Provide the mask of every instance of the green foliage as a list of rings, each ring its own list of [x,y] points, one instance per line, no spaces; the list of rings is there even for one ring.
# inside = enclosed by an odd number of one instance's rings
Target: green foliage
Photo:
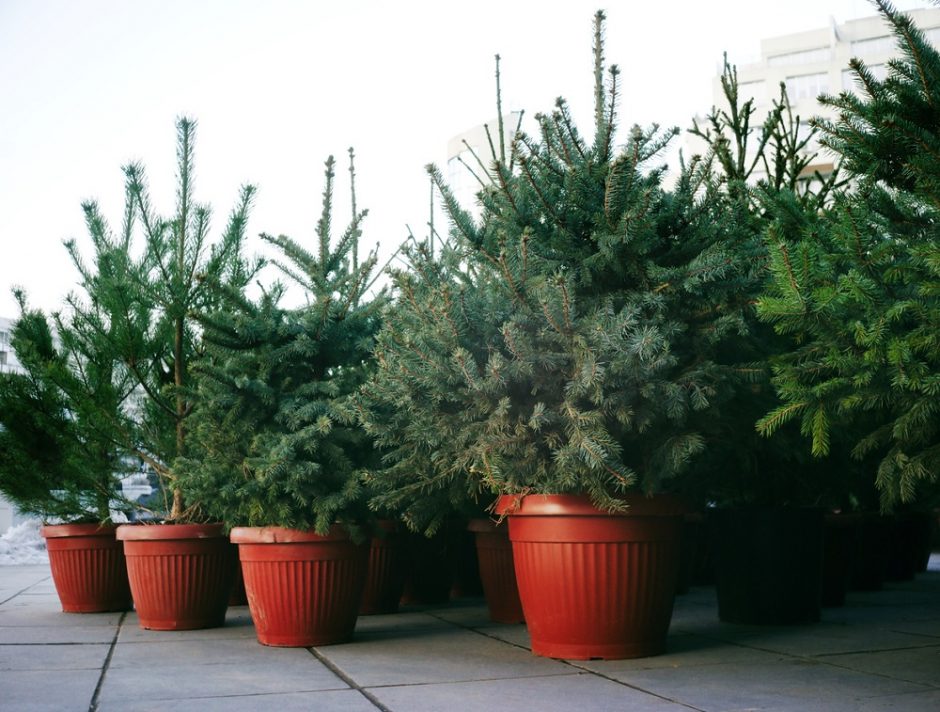
[[[209,238],[211,210],[194,199],[194,155],[195,121],[181,118],[177,124],[178,175],[175,213],[170,217],[160,217],[152,207],[143,168],[136,163],[124,167],[126,191],[124,215],[120,233],[114,235],[94,202],[86,202],[83,207],[93,250],[93,263],[86,264],[77,241],[69,241],[66,245],[80,274],[82,293],[69,296],[68,304],[74,315],[76,348],[110,354],[114,389],[133,389],[132,403],[123,411],[126,418],[110,423],[110,437],[129,455],[143,460],[157,472],[165,492],[172,492],[172,504],[167,503],[167,518],[178,521],[201,518],[198,503],[184,504],[173,467],[174,460],[187,454],[188,421],[197,407],[192,395],[191,364],[204,350],[194,315],[216,307],[216,294],[206,286],[208,280],[242,288],[259,268],[242,257],[246,224],[255,188],[245,185],[220,239],[213,243]]]
[[[82,352],[77,345],[77,326],[58,319],[55,339],[48,320],[41,312],[27,309],[23,292],[16,292],[21,306],[21,316],[14,326],[12,344],[24,369],[24,373],[0,372],[0,490],[25,513],[36,514],[46,521],[109,521],[111,509],[122,509],[119,477],[124,469],[118,449],[110,437],[110,424],[102,420],[117,420],[128,391],[115,389],[109,377],[111,362],[108,354]]]
[[[385,467],[371,473],[370,481],[379,492],[372,505],[402,511],[412,528],[434,528],[440,521],[439,496],[454,503],[494,492],[582,492],[607,510],[623,507],[617,496],[635,485],[653,492],[686,469],[718,432],[712,425],[740,390],[751,388],[752,371],[741,364],[758,353],[751,339],[753,300],[761,283],[763,247],[743,177],[721,181],[714,170],[715,153],[685,165],[675,189],[666,191],[657,158],[675,132],[632,127],[622,148],[616,145],[618,70],[613,66],[603,78],[602,13],[598,13],[595,40],[595,122],[593,139],[584,139],[574,125],[567,104],[559,99],[553,112],[536,116],[538,135],[517,134],[509,157],[495,156],[479,198],[483,214],[478,221],[459,206],[435,167],[429,169],[453,225],[450,244],[436,257],[417,249],[410,251],[411,269],[394,274],[398,298],[377,341],[378,372],[363,391],[363,421],[385,451]]]
[[[940,199],[940,56],[909,19],[885,2],[877,3],[894,31],[902,55],[890,63],[886,80],[876,80],[861,60],[851,61],[860,94],[846,92],[823,100],[839,112],[833,121],[819,120],[824,143],[837,153],[856,182],[852,190],[841,196],[832,212],[806,216],[801,225],[774,226],[768,233],[773,280],[759,304],[760,316],[794,340],[794,350],[776,363],[774,382],[784,403],[758,423],[763,433],[772,433],[784,423],[797,420],[815,455],[826,455],[834,432],[850,434],[855,441],[854,455],[878,458],[876,481],[885,508],[916,499],[920,487],[937,481],[940,464],[940,406],[937,398],[940,370],[940,274],[938,270]]]
[[[378,329],[384,297],[367,297],[376,258],[374,253],[360,263],[357,252],[363,212],[356,213],[340,238],[332,243],[334,161],[331,156],[326,165],[326,184],[315,252],[287,237],[262,236],[280,252],[274,265],[303,291],[306,303],[293,309],[280,304],[286,288],[278,282],[254,301],[226,283],[206,279],[218,299],[217,308],[200,315],[207,349],[197,366],[199,407],[191,420],[192,449],[177,461],[186,494],[202,503],[207,513],[232,525],[276,525],[325,533],[336,521],[355,528],[365,514],[360,470],[374,461],[372,442],[358,425],[351,398],[368,374],[375,333]]]

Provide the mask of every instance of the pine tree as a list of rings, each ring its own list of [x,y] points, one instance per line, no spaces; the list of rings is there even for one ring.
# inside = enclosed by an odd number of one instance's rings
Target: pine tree
[[[675,132],[632,127],[623,148],[615,146],[619,73],[614,66],[605,74],[602,39],[604,15],[598,12],[595,24],[595,117],[593,138],[585,139],[574,125],[568,105],[560,99],[551,113],[536,116],[538,135],[517,134],[508,156],[494,155],[479,195],[483,214],[478,222],[459,206],[436,168],[429,168],[453,225],[449,246],[437,257],[411,250],[412,268],[394,275],[398,296],[377,343],[378,372],[364,391],[364,422],[386,452],[386,467],[373,473],[370,481],[382,492],[373,504],[402,510],[413,528],[435,527],[441,516],[425,504],[432,493],[477,497],[484,492],[582,492],[607,510],[623,507],[617,496],[635,485],[652,492],[687,467],[706,445],[702,427],[740,387],[744,370],[729,356],[748,332],[748,322],[759,281],[748,250],[763,249],[745,203],[733,204],[706,160],[687,165],[675,190],[663,188],[664,167],[654,163]]]
[[[190,368],[203,349],[195,316],[215,306],[216,293],[208,288],[207,280],[230,284],[235,289],[247,284],[260,265],[247,261],[242,254],[247,219],[255,190],[250,186],[244,186],[221,239],[213,243],[209,237],[211,209],[194,201],[194,159],[195,121],[183,118],[177,122],[178,173],[175,214],[168,218],[158,216],[151,204],[143,167],[137,163],[125,166],[125,208],[120,234],[113,234],[94,201],[82,204],[95,259],[91,265],[86,264],[76,240],[65,243],[81,278],[81,292],[70,296],[67,303],[74,314],[76,348],[99,351],[109,350],[113,357],[113,378],[132,381],[134,402],[127,412],[131,423],[116,423],[112,435],[128,455],[142,459],[158,474],[164,493],[173,498],[166,503],[166,516],[175,522],[200,517],[198,507],[186,507],[172,463],[187,452],[188,421],[197,407],[192,395]]]
[[[375,252],[360,262],[358,248],[364,211],[354,212],[351,222],[334,245],[333,224],[334,158],[326,163],[326,178],[315,252],[286,236],[262,236],[280,255],[274,262],[283,276],[302,289],[305,303],[298,307],[283,306],[286,286],[278,281],[253,302],[244,292],[213,280],[218,300],[217,308],[200,316],[208,349],[198,363],[198,395],[201,406],[192,421],[193,450],[178,461],[186,493],[203,502],[207,512],[231,525],[279,526],[325,533],[337,521],[354,530],[366,516],[360,471],[374,459],[372,442],[358,425],[351,398],[370,371],[374,336],[379,326],[384,296],[369,294],[376,258]]]
[[[917,498],[921,486],[936,482],[940,466],[940,301],[940,233],[937,226],[940,215],[940,56],[910,19],[885,2],[876,3],[895,34],[902,55],[888,64],[888,77],[878,81],[861,59],[851,60],[858,90],[822,99],[838,112],[835,121],[819,120],[824,144],[837,153],[855,182],[852,190],[841,196],[833,212],[806,216],[801,223],[769,231],[774,281],[760,303],[760,315],[793,340],[793,351],[775,368],[775,383],[784,403],[761,420],[760,429],[769,434],[788,421],[798,421],[816,456],[829,453],[833,437],[854,436],[856,457],[873,456],[879,460],[876,478],[884,509]]]
[[[48,318],[42,312],[27,308],[25,293],[16,290],[22,313],[14,326],[12,343],[25,372],[0,373],[0,488],[23,512],[37,515],[46,520],[104,522],[111,518],[111,511],[126,509],[129,505],[120,496],[120,477],[126,469],[120,450],[111,435],[129,394],[128,386],[112,379],[113,363],[110,352],[86,352],[77,347],[76,326],[60,315],[55,316],[55,337]]]

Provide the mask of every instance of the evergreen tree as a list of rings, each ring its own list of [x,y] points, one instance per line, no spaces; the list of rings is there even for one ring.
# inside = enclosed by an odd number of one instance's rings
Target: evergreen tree
[[[729,211],[728,193],[715,184],[709,162],[697,161],[687,167],[674,191],[662,186],[664,168],[654,163],[675,132],[632,127],[623,148],[615,147],[619,70],[612,66],[605,81],[602,35],[604,15],[598,12],[595,27],[595,117],[593,138],[585,140],[574,125],[567,104],[560,99],[552,113],[537,116],[538,135],[518,134],[508,156],[495,154],[479,196],[483,213],[478,223],[459,206],[435,167],[429,168],[453,225],[450,244],[436,257],[412,250],[413,268],[394,274],[398,297],[377,343],[378,372],[363,392],[364,422],[386,452],[386,467],[372,474],[371,481],[380,492],[373,505],[400,509],[413,528],[435,528],[441,515],[426,505],[430,492],[476,497],[482,492],[581,492],[607,510],[623,507],[617,495],[636,485],[653,492],[686,467],[705,445],[702,427],[733,394],[748,371],[728,358],[738,340],[746,337],[756,282],[748,250],[759,244],[759,233],[740,222],[750,219],[744,205]]]
[[[26,306],[25,294],[16,291],[22,314],[14,326],[12,343],[25,372],[0,373],[0,488],[23,512],[38,515],[45,520],[104,522],[111,518],[111,510],[123,510],[129,505],[120,497],[120,476],[126,468],[112,435],[114,423],[122,419],[122,409],[129,394],[127,384],[116,383],[112,378],[113,362],[109,353],[86,352],[77,347],[76,326],[57,315],[55,336],[45,315]]]
[[[158,475],[165,494],[173,498],[166,503],[167,517],[174,522],[199,517],[198,507],[186,508],[172,463],[187,452],[188,422],[196,408],[190,381],[191,364],[204,349],[194,316],[215,306],[216,293],[208,288],[207,280],[219,281],[238,289],[248,283],[259,266],[244,259],[242,253],[246,223],[255,188],[244,186],[221,239],[213,243],[209,240],[210,208],[194,201],[194,157],[195,121],[183,118],[177,122],[178,171],[175,214],[167,219],[157,215],[151,204],[143,167],[136,163],[124,167],[126,182],[125,208],[121,232],[114,236],[94,201],[82,204],[94,253],[94,263],[87,266],[74,239],[66,244],[81,277],[82,293],[70,295],[68,302],[74,315],[76,348],[109,352],[113,358],[113,374],[116,379],[130,379],[134,389],[133,405],[125,411],[130,420],[113,424],[112,437],[127,453],[146,462]]]
[[[801,131],[801,118],[793,114],[784,84],[762,123],[756,124],[754,100],[741,95],[736,70],[726,62],[721,80],[725,104],[714,108],[701,126],[695,122],[690,132],[704,141],[708,151],[692,160],[702,162],[701,171],[684,171],[682,176],[702,174],[703,200],[711,200],[730,229],[715,234],[735,264],[728,277],[734,284],[724,286],[738,301],[718,308],[720,313],[731,312],[740,316],[744,326],[713,353],[717,362],[735,367],[736,381],[729,400],[698,423],[708,448],[683,478],[681,488],[690,499],[725,504],[797,505],[822,504],[845,505],[849,471],[838,447],[826,463],[817,463],[799,447],[799,428],[783,427],[771,438],[760,437],[753,427],[756,420],[781,403],[772,386],[770,362],[790,348],[787,337],[776,334],[769,324],[761,323],[753,306],[768,280],[770,259],[764,237],[769,224],[791,224],[826,211],[845,182],[837,169],[824,176],[807,170],[816,156],[807,150],[816,133]]]
[[[242,291],[214,280],[210,283],[219,298],[217,308],[201,316],[207,348],[198,365],[198,395],[201,405],[192,422],[193,451],[178,461],[186,493],[203,502],[207,512],[231,525],[279,526],[325,533],[337,521],[354,530],[365,514],[360,470],[372,461],[372,442],[358,425],[351,399],[370,370],[370,359],[385,297],[368,295],[377,255],[359,261],[358,244],[364,212],[354,212],[352,220],[335,244],[332,239],[334,162],[331,156],[326,165],[326,180],[315,252],[286,236],[262,236],[280,252],[274,263],[285,277],[303,290],[305,304],[298,307],[284,307],[285,284],[276,283],[253,302]]]
[[[879,460],[876,478],[884,509],[917,498],[919,485],[936,482],[940,466],[940,267],[940,212],[940,56],[910,19],[885,2],[876,3],[895,34],[902,55],[888,64],[888,77],[878,81],[862,60],[851,60],[858,91],[823,98],[823,103],[837,110],[836,120],[818,120],[824,143],[836,153],[855,182],[852,190],[841,196],[833,212],[803,215],[799,222],[773,226],[768,233],[774,280],[759,305],[761,316],[793,340],[793,351],[775,367],[775,384],[784,403],[761,420],[760,429],[769,434],[788,421],[798,421],[816,456],[829,453],[834,436],[856,435],[855,456],[873,455]]]

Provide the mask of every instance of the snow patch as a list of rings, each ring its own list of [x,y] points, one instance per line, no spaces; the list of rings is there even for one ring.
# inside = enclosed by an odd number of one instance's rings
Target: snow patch
[[[11,527],[0,537],[0,565],[27,565],[48,563],[48,558],[45,542],[40,533],[41,522],[37,519],[29,519],[19,524]]]

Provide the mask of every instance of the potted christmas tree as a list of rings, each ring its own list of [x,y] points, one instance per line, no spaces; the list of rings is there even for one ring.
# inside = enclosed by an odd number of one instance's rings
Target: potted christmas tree
[[[797,445],[799,434],[792,429],[782,429],[770,440],[755,433],[754,422],[779,402],[770,381],[770,363],[789,348],[787,341],[758,320],[754,304],[769,276],[765,235],[769,232],[785,235],[809,232],[816,215],[824,214],[842,182],[837,171],[823,177],[807,170],[814,156],[806,149],[813,137],[800,130],[799,117],[793,116],[784,87],[764,122],[754,125],[754,100],[740,95],[735,69],[726,64],[722,79],[724,102],[710,113],[704,126],[694,125],[692,132],[703,139],[716,168],[711,184],[721,191],[726,208],[725,219],[735,223],[737,260],[745,257],[751,268],[738,274],[742,284],[738,293],[749,305],[740,311],[745,329],[722,346],[721,362],[750,364],[751,380],[724,405],[720,416],[701,423],[701,431],[709,443],[708,452],[683,475],[682,489],[718,507],[709,510],[708,525],[714,547],[720,619],[731,622],[784,624],[816,621],[820,615],[820,579],[823,537],[823,504],[836,506],[848,500],[845,473],[837,459],[815,466]]]
[[[334,162],[331,156],[326,165],[326,183],[314,252],[288,237],[263,237],[281,253],[274,262],[300,291],[304,302],[295,308],[282,305],[286,287],[278,282],[255,300],[215,282],[222,301],[219,308],[201,317],[208,349],[199,366],[199,398],[203,406],[193,420],[194,455],[180,460],[185,491],[203,503],[207,511],[233,527],[230,539],[238,545],[248,601],[260,643],[277,646],[310,646],[346,641],[353,632],[366,571],[369,514],[362,494],[361,469],[373,459],[371,441],[357,424],[352,398],[369,371],[374,335],[379,326],[383,296],[367,296],[376,255],[359,262],[358,245],[363,212],[356,212],[353,189],[353,219],[334,245],[332,235]]]
[[[22,312],[13,329],[12,343],[24,372],[0,372],[0,490],[25,513],[38,515],[45,523],[40,532],[46,538],[53,581],[65,612],[125,611],[132,605],[122,545],[115,539],[112,511],[121,512],[128,504],[120,496],[120,475],[127,468],[101,420],[103,414],[120,421],[128,390],[114,375],[111,354],[87,350],[78,333],[83,327],[57,314],[55,333],[43,313],[27,308],[24,293],[16,291]]]
[[[775,232],[768,235],[774,278],[759,303],[760,316],[791,341],[790,351],[776,362],[774,382],[783,403],[761,419],[760,430],[768,435],[793,422],[811,442],[812,455],[826,457],[840,440],[851,440],[855,459],[873,461],[874,480],[884,511],[935,498],[940,460],[940,435],[936,392],[940,363],[936,334],[940,315],[937,224],[938,166],[935,156],[940,140],[937,105],[940,100],[940,54],[910,19],[886,2],[876,3],[897,39],[900,56],[889,64],[886,78],[878,80],[862,60],[853,59],[850,66],[855,78],[855,90],[821,99],[835,110],[835,120],[817,120],[823,144],[836,154],[854,185],[839,198],[831,211],[811,218],[812,230],[799,232],[793,240]],[[885,539],[884,528],[873,540]]]
[[[520,134],[481,179],[481,217],[476,220],[459,206],[435,169],[431,169],[454,227],[448,247],[434,262],[395,276],[399,297],[378,340],[376,377],[367,386],[365,421],[387,452],[387,466],[371,479],[391,497],[414,501],[413,512],[427,493],[461,488],[472,497],[503,493],[496,511],[508,515],[520,593],[534,653],[558,657],[627,657],[656,654],[664,649],[677,574],[682,506],[660,493],[705,445],[698,428],[733,391],[737,371],[715,359],[716,350],[743,327],[740,275],[748,260],[734,249],[735,225],[724,218],[722,201],[706,188],[710,173],[699,163],[686,166],[674,191],[662,187],[663,168],[651,165],[674,133],[634,128],[620,150],[615,141],[618,72],[614,66],[605,85],[602,37],[603,14],[598,12],[595,29],[595,125],[592,139],[582,137],[561,99],[552,113],[538,116],[538,137]]]
[[[81,277],[82,291],[68,300],[77,322],[89,325],[84,338],[112,355],[115,376],[127,380],[132,402],[121,421],[99,420],[126,456],[141,460],[155,473],[164,502],[163,510],[151,513],[159,525],[140,524],[120,526],[116,536],[124,541],[131,586],[141,627],[157,629],[187,629],[222,625],[235,569],[234,553],[220,524],[208,522],[197,501],[184,502],[173,463],[188,452],[188,421],[198,408],[192,396],[190,368],[202,347],[193,315],[212,306],[213,295],[197,276],[203,274],[235,286],[248,282],[255,268],[241,257],[244,232],[254,188],[244,187],[222,238],[214,243],[209,240],[210,209],[194,199],[194,155],[195,122],[184,118],[177,121],[177,205],[173,217],[162,218],[152,208],[142,166],[127,165],[125,210],[120,232],[113,234],[93,201],[83,204],[95,260],[87,265],[75,240],[66,244]]]

